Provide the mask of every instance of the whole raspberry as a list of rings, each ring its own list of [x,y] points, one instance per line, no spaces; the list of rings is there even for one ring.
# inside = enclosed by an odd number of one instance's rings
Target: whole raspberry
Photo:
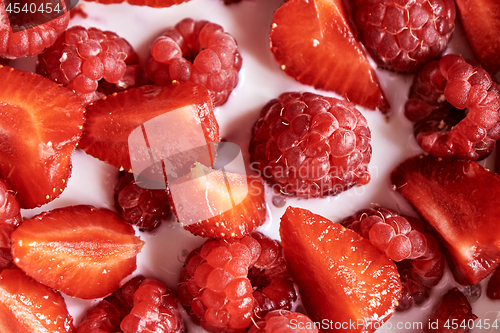
[[[283,310],[275,310],[268,313],[262,320],[257,322],[252,325],[248,333],[272,333],[276,332],[285,333],[319,333],[318,326],[307,316],[300,313]]]
[[[186,260],[185,265],[180,277],[179,298],[181,302],[190,314],[193,321],[200,324],[204,329],[210,332],[244,332],[256,318],[263,317],[270,311],[277,309],[289,310],[296,297],[294,286],[287,272],[280,243],[270,239],[258,233],[254,233],[241,239],[212,240],[207,242],[201,247],[191,252]]]
[[[253,170],[257,171],[265,180],[271,184],[274,190],[285,195],[301,197],[317,197],[337,194],[353,186],[367,176],[367,166],[371,158],[371,136],[366,119],[355,107],[352,103],[334,98],[308,93],[299,93],[289,92],[281,95],[276,99],[272,100],[261,110],[260,119],[255,123],[250,144],[251,164]]]
[[[152,58],[148,62],[147,71],[149,78],[157,84],[165,85],[174,82],[184,82],[190,80],[196,83],[204,85],[209,92],[216,107],[225,103],[229,95],[236,86],[238,81],[238,75],[242,62],[235,39],[219,25],[205,21],[195,21],[190,18],[186,18],[167,30],[153,42],[151,49]]]
[[[114,190],[115,194],[115,206],[119,213],[126,222],[138,226],[140,231],[150,231],[156,229],[160,224],[162,220],[169,219],[172,215],[171,203],[169,190],[159,190],[148,189],[141,187],[135,182],[134,175],[125,171],[121,171]]]
[[[464,60],[460,55],[445,55],[441,60],[428,63],[415,78],[405,108],[405,114],[408,119],[415,122],[414,131],[415,137],[423,150],[437,157],[458,158],[476,160],[488,157],[495,145],[495,141],[500,139],[500,120],[499,116],[500,102],[500,86],[494,82],[488,73],[480,67],[473,66]]]
[[[355,0],[355,20],[359,30],[359,39],[365,46],[378,65],[384,68],[404,72],[410,72],[416,70],[430,60],[439,56],[447,46],[454,28],[454,22],[456,14],[455,3],[451,0]]]
[[[384,208],[369,209],[361,210],[340,222],[344,226],[355,231],[364,237],[370,240],[372,244],[391,259],[397,261],[397,265],[403,287],[402,294],[399,300],[399,304],[396,310],[401,311],[407,310],[415,304],[420,304],[430,296],[430,288],[434,287],[441,279],[444,273],[445,263],[445,256],[440,250],[439,244],[420,220],[412,217],[405,217],[392,210]]]
[[[104,96],[98,89],[99,81],[103,79],[110,83],[118,83],[123,77],[127,70],[127,65],[134,65],[138,63],[138,58],[130,44],[125,40],[114,33],[109,31],[102,31],[96,28],[86,29],[80,26],[74,26],[65,31],[58,39],[55,44],[39,56],[39,62],[37,68],[37,72],[71,89],[81,96],[83,103],[87,105]]]
[[[19,202],[15,195],[15,193],[6,182],[6,181],[0,178],[0,272],[4,269],[9,268],[13,266],[13,262],[11,254],[11,234],[16,227],[21,223],[22,219],[20,212],[20,207]]]
[[[76,330],[77,333],[102,333],[107,332],[111,333],[118,332],[131,333],[148,331],[149,332],[180,333],[184,331],[184,326],[180,312],[180,303],[172,293],[161,281],[151,278],[145,278],[142,276],[136,276],[130,280],[112,294],[101,301],[87,311]]]

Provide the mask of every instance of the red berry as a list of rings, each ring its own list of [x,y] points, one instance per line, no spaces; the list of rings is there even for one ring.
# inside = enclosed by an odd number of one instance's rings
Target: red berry
[[[289,310],[296,297],[294,286],[287,272],[280,243],[270,239],[257,232],[240,239],[213,240],[206,242],[202,247],[190,252],[180,277],[179,298],[190,314],[192,319],[209,332],[219,332],[224,331],[243,332],[252,324],[252,317],[259,317],[274,309],[280,309]]]
[[[447,46],[455,26],[454,24],[456,13],[453,0],[432,1],[422,0],[407,0],[403,1],[395,0],[386,1],[382,0],[355,0],[355,20],[358,27],[360,41],[362,42],[378,65],[385,68],[402,72],[408,72],[416,70],[430,60],[439,56]]]
[[[104,4],[112,4],[121,3],[125,2],[131,5],[142,6],[147,6],[157,8],[162,8],[180,4],[186,2],[190,1],[188,0],[97,0],[85,0],[88,1],[93,1]]]
[[[223,31],[222,27],[216,24],[205,21],[196,21],[186,18],[167,30],[153,42],[151,49],[152,57],[149,61],[147,70],[149,78],[158,84],[169,84],[173,82],[184,82],[190,80],[196,83],[204,85],[209,91],[215,106],[225,103],[229,95],[238,82],[238,73],[241,67],[241,57],[237,49],[236,41],[231,35]]]
[[[99,81],[103,79],[110,83],[118,83],[124,76],[127,70],[127,66],[137,64],[138,60],[137,56],[129,43],[115,33],[108,31],[102,31],[96,28],[86,29],[80,26],[74,26],[65,31],[58,39],[55,44],[39,56],[39,61],[37,72],[73,90],[81,97],[84,104],[90,104],[105,95],[97,90]]]
[[[262,320],[257,322],[252,325],[248,333],[272,333],[276,332],[285,333],[319,333],[318,329],[314,322],[307,316],[300,313],[283,310],[275,310],[268,313]]]
[[[125,221],[133,225],[138,226],[140,231],[150,231],[156,229],[160,224],[162,220],[166,220],[172,216],[171,204],[169,190],[157,190],[147,189],[140,186],[135,182],[134,175],[125,171],[121,171],[119,177],[117,184],[115,186],[115,206]]]
[[[0,179],[0,272],[5,269],[13,267],[13,262],[11,254],[11,234],[16,227],[21,223],[22,219],[19,202],[15,194],[5,180]]]
[[[65,6],[70,3],[63,1],[56,2],[61,14],[54,12],[50,16],[48,11],[45,13],[37,11],[31,11],[21,10],[17,13],[13,3],[19,3],[19,9],[23,9],[27,4],[29,7],[32,2],[27,1],[13,2],[0,0],[0,57],[10,59],[19,58],[27,56],[35,56],[41,53],[47,48],[54,44],[59,35],[64,32],[69,23],[70,17],[69,11]],[[55,8],[56,10],[56,3],[49,3]]]
[[[409,309],[415,304],[419,304],[429,297],[429,289],[437,284],[444,274],[445,262],[444,254],[440,252],[439,244],[424,226],[422,221],[415,218],[401,216],[392,210],[383,208],[375,209],[362,209],[355,214],[345,219],[341,222],[345,227],[352,229],[371,241],[380,251],[385,253],[387,257],[397,262],[398,269],[403,287],[402,293],[397,310],[402,311]]]
[[[325,97],[310,93],[290,93],[281,94],[277,99],[272,100],[262,109],[260,117],[254,126],[250,146],[252,168],[260,173],[262,177],[270,183],[275,191],[286,195],[302,197],[317,197],[337,194],[355,185],[366,173],[371,156],[370,133],[366,119],[351,103],[330,97]]]
[[[405,116],[415,123],[414,133],[418,142],[424,151],[438,157],[450,157],[476,160],[488,157],[495,145],[495,141],[500,138],[500,122],[498,112],[500,108],[500,89],[487,72],[481,68],[469,64],[459,55],[446,55],[441,60],[428,63],[415,78],[405,108]]]

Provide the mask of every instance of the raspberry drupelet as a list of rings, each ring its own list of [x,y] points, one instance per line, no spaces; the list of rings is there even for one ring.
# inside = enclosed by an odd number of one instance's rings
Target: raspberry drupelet
[[[11,232],[21,223],[22,219],[20,212],[20,204],[15,194],[5,180],[0,179],[0,272],[5,269],[14,266],[11,253]]]
[[[275,310],[268,313],[262,320],[257,322],[252,325],[248,333],[272,333],[276,332],[285,333],[318,333],[319,331],[315,323],[307,316],[300,313],[283,310]]]
[[[121,171],[114,190],[115,194],[115,206],[119,213],[126,222],[136,226],[142,231],[151,231],[155,229],[160,225],[161,221],[169,219],[172,215],[170,194],[168,189],[164,190],[158,189],[154,190],[141,187],[135,182],[134,175],[125,171]]]
[[[439,56],[447,46],[454,28],[454,23],[456,14],[455,3],[451,0],[355,0],[355,20],[359,30],[359,38],[379,66],[384,68],[401,72],[411,72],[419,69],[427,62]]]
[[[100,333],[107,332],[112,333],[116,332],[135,333],[146,331],[151,332],[177,333],[184,332],[184,326],[180,311],[181,306],[179,302],[172,292],[159,280],[152,278],[146,278],[142,276],[136,276],[128,281],[119,289],[109,296],[105,298],[87,311],[76,330],[77,333]]]
[[[371,157],[372,149],[370,144],[371,134],[366,119],[350,102],[311,93],[288,92],[271,101],[261,110],[260,117],[254,125],[250,146],[251,164],[253,170],[257,171],[276,191],[286,195],[305,198],[335,195],[355,185],[367,175],[367,167]]]
[[[256,319],[264,317],[269,311],[280,309],[289,310],[297,297],[293,283],[287,271],[280,243],[270,239],[257,232],[240,239],[211,240],[207,242],[200,248],[196,249],[189,254],[179,280],[179,299],[189,313],[193,321],[199,324],[206,330],[210,332],[244,332]]]
[[[478,160],[487,157],[495,146],[495,141],[500,139],[500,120],[499,116],[500,102],[500,86],[494,82],[488,73],[480,67],[471,64],[458,55],[449,54],[439,60],[428,63],[415,78],[409,94],[409,98],[405,105],[405,116],[414,123],[414,134],[419,144],[424,151],[437,157],[460,158],[471,160]]]
[[[98,89],[99,81],[103,79],[109,83],[119,84],[126,73],[128,65],[137,66],[138,58],[130,44],[124,39],[109,31],[102,31],[96,28],[86,29],[80,26],[74,26],[65,31],[58,39],[53,46],[39,56],[39,62],[37,68],[37,72],[75,91],[81,98],[85,106],[104,96]],[[130,80],[122,81],[122,85],[130,84]],[[131,87],[123,86],[124,90]]]
[[[342,225],[355,231],[362,236],[370,240],[380,251],[385,253],[391,260],[396,261],[402,284],[402,293],[396,311],[404,311],[409,309],[415,304],[420,304],[430,296],[430,288],[434,287],[441,279],[444,273],[445,263],[445,257],[441,250],[438,242],[430,233],[419,219],[411,217],[403,217],[393,210],[380,208],[363,209],[341,221]]]
[[[15,14],[15,9],[8,12],[5,7],[9,5],[13,6],[14,2],[10,2],[2,0],[0,2],[0,57],[10,59],[19,58],[27,56],[36,56],[55,43],[59,35],[64,32],[68,25],[70,20],[69,10],[65,6],[66,2],[62,1],[58,2],[54,1],[50,1],[42,3],[54,8],[58,12],[62,12],[61,16],[56,11],[50,16],[48,11],[44,14],[40,12],[27,12],[24,9]],[[25,2],[29,4],[34,2]]]
[[[238,83],[238,74],[241,68],[242,60],[237,48],[236,40],[219,25],[206,21],[196,21],[190,18],[186,18],[167,30],[153,42],[151,49],[151,56],[147,68],[148,77],[157,84],[164,85],[174,82],[184,82],[189,80],[205,86],[208,90],[216,107],[225,103],[229,95]]]

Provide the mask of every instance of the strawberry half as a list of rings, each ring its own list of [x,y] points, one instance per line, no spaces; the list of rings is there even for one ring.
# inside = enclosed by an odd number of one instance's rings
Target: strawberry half
[[[456,288],[453,288],[444,295],[439,302],[425,325],[424,330],[425,333],[466,333],[470,331],[469,327],[474,327],[473,323],[477,316],[472,313],[472,309],[467,297]]]
[[[155,162],[150,159],[152,155],[158,161],[169,156],[214,142],[219,142],[218,124],[215,118],[211,100],[207,90],[202,86],[187,82],[186,83],[164,86],[143,86],[108,96],[87,107],[86,112],[86,120],[79,146],[89,154],[112,165],[130,171],[138,165],[144,165],[143,169]],[[139,175],[141,170],[136,170]]]
[[[497,220],[500,215],[500,175],[492,173],[474,161],[441,159],[429,156],[420,155],[406,160],[393,171],[391,177],[395,187],[412,205],[436,232],[436,237],[444,248],[449,260],[450,267],[458,283],[468,285],[475,285],[493,271],[500,261],[500,225]]]
[[[491,73],[496,73],[500,68],[500,35],[498,32],[500,29],[500,2],[497,0],[456,0],[460,18],[466,34],[474,53],[478,60],[485,69]]]
[[[118,288],[122,280],[136,269],[136,256],[140,251],[144,242],[134,235],[134,229],[113,212],[106,209],[97,209],[90,206],[70,206],[43,213],[23,222],[12,234],[12,256],[16,265],[37,281],[71,296],[87,299],[104,297]]]
[[[58,197],[62,192],[71,173],[71,155],[74,150],[81,135],[84,118],[84,110],[78,97],[70,90],[54,82],[39,75],[24,71],[17,70],[9,67],[0,66],[0,178],[5,178],[15,192],[22,208],[33,208],[49,202]]]
[[[271,49],[277,61],[286,73],[300,82],[320,89],[333,91],[354,103],[372,109],[378,108],[383,112],[388,112],[389,106],[374,71],[370,66],[361,46],[349,25],[347,16],[341,0],[290,0],[281,5],[274,15],[270,37]]]
[[[73,319],[68,313],[65,302],[62,296],[57,292],[48,287],[43,285],[29,277],[19,269],[6,269],[0,275],[0,332],[5,333],[34,332],[49,332],[53,333],[74,332]]]
[[[85,0],[88,1],[93,1],[104,4],[108,4],[121,3],[126,2],[132,5],[142,6],[146,6],[158,8],[169,7],[173,5],[177,5],[186,2],[190,1],[188,0]]]
[[[241,238],[250,233],[256,228],[264,223],[266,216],[266,208],[263,182],[258,178],[216,170],[198,164],[184,177],[168,182],[172,196],[174,211],[179,221],[183,224],[185,229],[196,235],[212,238],[222,238],[226,237]]]
[[[396,265],[366,239],[351,230],[304,209],[288,207],[281,219],[280,233],[286,261],[292,276],[298,287],[306,311],[314,322],[321,322],[326,319],[331,324],[323,331],[334,332],[341,325],[343,332],[371,332],[380,327],[393,313],[401,292],[401,284]]]

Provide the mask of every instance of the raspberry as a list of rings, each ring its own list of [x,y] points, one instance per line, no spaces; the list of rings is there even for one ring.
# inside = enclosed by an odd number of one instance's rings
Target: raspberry
[[[499,112],[500,106],[499,85],[493,81],[489,74],[481,68],[471,65],[458,55],[446,55],[441,60],[428,63],[415,78],[405,108],[405,116],[415,123],[414,130],[415,137],[423,150],[437,157],[458,158],[473,160],[483,159],[490,154],[495,145],[495,141],[500,139],[500,129]]]
[[[186,260],[185,265],[180,277],[179,297],[181,302],[190,314],[193,321],[199,324],[206,330],[210,332],[243,332],[251,325],[253,318],[264,315],[273,310],[278,309],[289,310],[296,299],[295,289],[287,272],[280,243],[270,239],[258,233],[254,233],[241,239],[212,240],[207,242],[201,247],[191,252]]]
[[[142,188],[135,183],[134,175],[125,171],[120,171],[119,178],[114,190],[115,194],[115,206],[118,211],[126,222],[138,226],[140,231],[150,231],[155,229],[160,225],[161,221],[169,219],[172,215],[170,195],[169,190],[155,190]]]
[[[371,158],[371,136],[366,119],[355,107],[352,103],[329,97],[325,97],[311,93],[301,93],[289,92],[281,95],[276,99],[270,101],[261,111],[260,117],[254,125],[250,146],[252,169],[256,170],[276,191],[285,195],[301,197],[317,197],[337,194],[353,186],[367,174],[367,166]]]
[[[120,327],[124,333],[155,332],[175,333],[184,332],[184,326],[180,311],[180,304],[176,297],[160,280],[149,278],[143,281],[135,292],[133,298],[133,307],[130,312],[121,322]]]
[[[255,323],[251,327],[248,333],[271,333],[275,332],[286,333],[319,333],[318,329],[314,322],[307,316],[300,313],[283,310],[275,310],[270,312],[260,321]]]
[[[47,2],[47,6],[57,7],[65,12],[61,16],[54,11],[50,16],[48,11],[44,14],[40,12],[26,11],[22,3],[29,5],[34,2],[25,1],[15,2],[1,0],[0,5],[0,57],[10,59],[19,58],[27,56],[35,56],[41,53],[47,48],[54,44],[59,35],[64,32],[68,25],[70,20],[69,10],[65,6],[70,2],[61,1]],[[19,3],[21,11],[15,13],[14,3]],[[10,7],[10,12],[5,11]],[[38,2],[34,4],[40,5]]]
[[[181,315],[179,309],[180,304],[177,299],[173,294],[161,281],[151,278],[145,278],[142,276],[136,276],[130,280],[122,287],[90,309],[86,313],[77,329],[77,333],[98,333],[107,332],[111,333],[118,332],[130,333],[143,331],[173,333],[183,332],[184,327]]]
[[[356,0],[355,20],[359,30],[359,39],[365,46],[378,65],[384,68],[402,72],[409,72],[417,70],[427,62],[439,56],[447,46],[454,28],[454,22],[456,14],[455,3],[451,0]]]
[[[11,232],[21,223],[22,219],[20,212],[20,207],[19,202],[15,194],[5,180],[0,179],[0,272],[13,266],[13,262],[11,254]]]
[[[420,304],[429,297],[430,289],[440,281],[444,273],[445,259],[437,241],[428,231],[420,220],[412,217],[404,217],[392,210],[384,208],[370,209],[361,209],[355,214],[343,220],[341,224],[368,239],[382,252],[386,253],[389,258],[397,262],[403,288],[397,311],[403,311],[409,309],[415,304]]]
[[[85,29],[79,25],[68,29],[61,35],[53,46],[39,56],[39,61],[37,72],[75,91],[82,99],[83,103],[87,105],[104,96],[98,89],[99,81],[103,79],[110,83],[118,83],[123,77],[127,70],[127,65],[136,65],[138,61],[137,56],[129,43],[111,31],[102,31],[96,28]]]
[[[236,42],[232,36],[224,31],[220,25],[205,21],[196,21],[186,18],[167,30],[153,42],[151,49],[152,57],[149,61],[147,68],[148,77],[157,84],[164,85],[176,82],[184,82],[190,80],[207,88],[216,107],[225,103],[229,95],[238,83],[238,73],[241,68],[242,59],[238,51]]]

